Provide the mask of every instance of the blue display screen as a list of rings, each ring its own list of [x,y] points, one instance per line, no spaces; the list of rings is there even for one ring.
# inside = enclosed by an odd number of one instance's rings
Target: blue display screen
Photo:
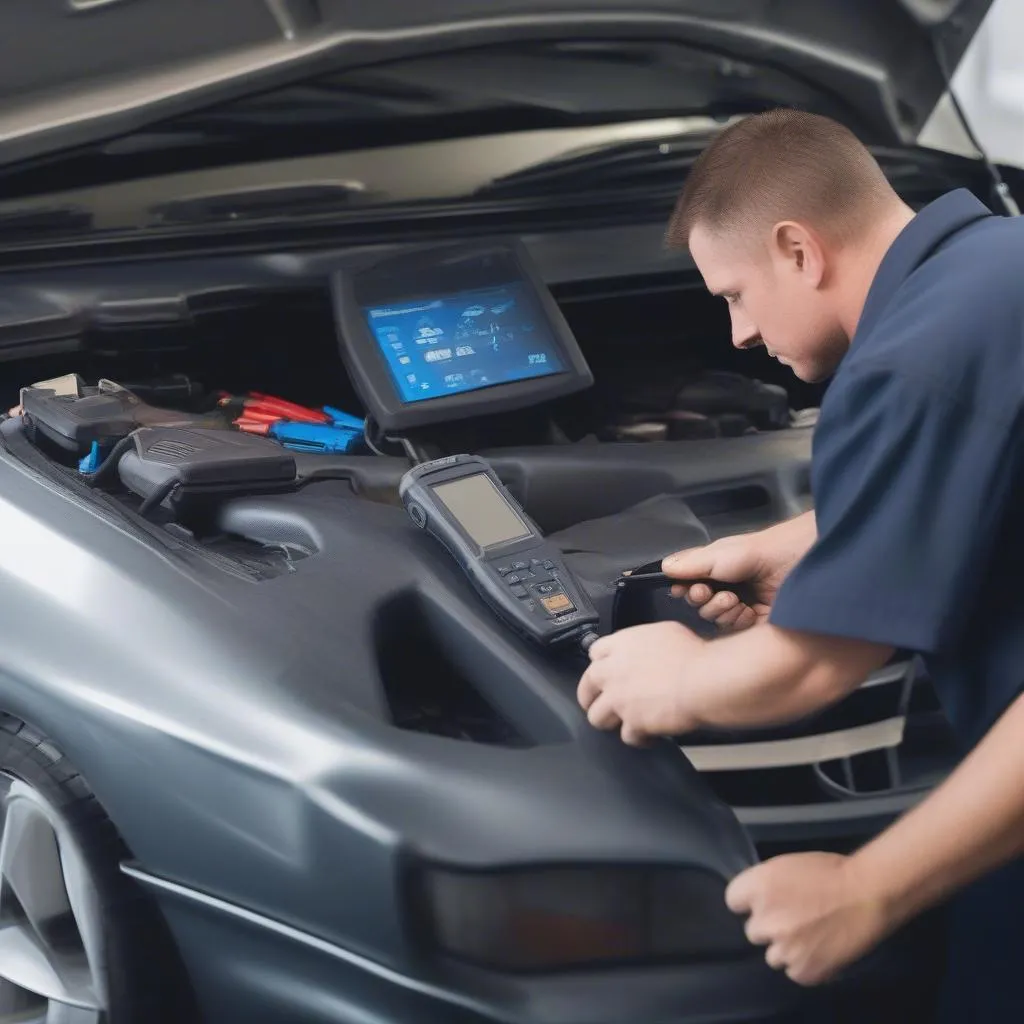
[[[551,331],[533,296],[522,282],[513,282],[492,287],[364,309],[367,319],[404,403],[423,401],[487,387],[565,372],[563,360]]]

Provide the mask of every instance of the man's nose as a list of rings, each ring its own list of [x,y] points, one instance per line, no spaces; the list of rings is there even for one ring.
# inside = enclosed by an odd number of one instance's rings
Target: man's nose
[[[738,316],[734,313],[731,318],[732,330],[732,342],[735,348],[743,350],[753,348],[762,344],[762,340],[758,329],[749,321],[742,317]]]

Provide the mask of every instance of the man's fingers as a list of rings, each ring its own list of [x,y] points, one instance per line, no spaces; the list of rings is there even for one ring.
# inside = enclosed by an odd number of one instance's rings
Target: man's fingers
[[[587,711],[602,692],[602,686],[598,670],[592,664],[584,673],[580,680],[577,690],[577,700],[583,710]]]
[[[783,970],[787,968],[788,964],[781,947],[777,942],[769,945],[765,953],[765,960],[769,967],[775,970]]]
[[[699,607],[706,604],[714,595],[713,589],[705,584],[695,584],[687,588],[683,587],[680,588],[683,592],[688,602],[695,607]]]
[[[609,730],[619,727],[622,723],[609,698],[605,694],[601,694],[590,706],[587,712],[588,721],[595,729]]]
[[[650,737],[646,733],[627,724],[623,723],[621,729],[621,739],[626,744],[635,747],[645,747],[650,745],[652,741]]]
[[[737,631],[749,628],[757,624],[758,620],[757,612],[748,606],[742,605],[736,621],[732,624],[732,628]]]
[[[744,926],[744,930],[746,937],[751,944],[757,946],[768,946],[772,941],[772,936],[764,927],[760,920],[756,915],[752,915],[747,920]]]
[[[753,891],[756,884],[756,878],[752,875],[756,870],[756,866],[744,871],[737,875],[726,888],[725,901],[729,910],[737,914],[749,913],[752,908]]]
[[[739,607],[741,603],[737,595],[729,591],[719,591],[705,604],[700,609],[700,617],[711,622],[717,621],[723,616]]]
[[[715,620],[715,624],[720,628],[725,629],[732,629],[739,628],[739,624],[748,608],[742,604],[737,602],[736,606],[726,611]]]

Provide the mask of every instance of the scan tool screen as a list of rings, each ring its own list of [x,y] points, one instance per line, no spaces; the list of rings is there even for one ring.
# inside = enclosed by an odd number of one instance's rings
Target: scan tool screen
[[[564,372],[565,366],[550,327],[524,283],[515,281],[495,286],[367,308],[365,312],[371,330],[384,357],[402,401],[411,403]]]
[[[409,431],[536,407],[592,387],[594,377],[561,307],[523,243],[474,241],[397,248],[376,258],[362,257],[338,268],[329,276],[341,355],[347,373],[370,421],[391,437],[409,437]]]
[[[434,486],[433,490],[438,499],[444,504],[471,539],[483,549],[532,536],[531,531],[501,495],[486,474],[477,474]]]

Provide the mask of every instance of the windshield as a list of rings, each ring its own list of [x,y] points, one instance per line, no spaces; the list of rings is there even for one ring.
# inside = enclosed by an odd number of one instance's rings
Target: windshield
[[[71,152],[0,171],[0,246],[84,235],[158,234],[206,227],[236,231],[277,222],[340,222],[436,208],[512,213],[515,202],[524,217],[531,201],[555,198],[567,217],[573,207],[592,215],[613,193],[637,215],[645,201],[661,212],[678,189],[689,165],[714,132],[734,117],[775,105],[797,105],[853,120],[841,102],[778,70],[741,63],[716,53],[663,42],[574,40],[477,48],[337,73],[238,100]]]

